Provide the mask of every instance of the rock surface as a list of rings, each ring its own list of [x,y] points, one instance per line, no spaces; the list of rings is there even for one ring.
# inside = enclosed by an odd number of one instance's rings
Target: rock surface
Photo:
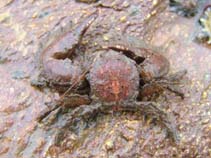
[[[211,157],[211,61],[211,52],[209,47],[194,42],[192,38],[195,22],[193,18],[187,19],[170,12],[168,6],[168,1],[156,0],[103,0],[96,3],[82,3],[67,0],[61,1],[48,1],[40,0],[36,1],[32,0],[27,1],[23,0],[16,1],[12,0],[0,1],[0,75],[0,157],[4,158],[11,157],[23,158],[36,157],[62,157],[85,158],[90,157],[103,158],[112,157],[117,158],[152,157],[163,158],[172,157],[205,158]],[[153,120],[149,120],[142,116],[125,113],[113,113],[113,115],[105,115],[97,117],[97,123],[84,131],[80,131],[80,135],[75,135],[71,133],[62,142],[61,146],[52,146],[51,143],[54,138],[55,129],[44,130],[36,121],[37,117],[48,107],[44,104],[58,98],[58,94],[47,89],[40,91],[30,85],[30,79],[36,72],[37,56],[40,52],[40,46],[45,44],[44,39],[52,38],[61,32],[61,28],[68,29],[75,24],[82,18],[96,10],[99,9],[99,16],[84,38],[84,44],[89,39],[94,36],[93,46],[98,44],[97,42],[108,42],[112,37],[113,32],[126,33],[137,37],[149,43],[165,50],[164,54],[169,60],[171,64],[171,72],[187,69],[188,73],[185,78],[186,82],[182,88],[185,94],[184,100],[167,92],[156,100],[160,106],[173,116],[179,132],[181,139],[179,143],[175,144],[165,137],[165,130],[153,123]],[[93,48],[91,45],[87,53],[92,52]]]

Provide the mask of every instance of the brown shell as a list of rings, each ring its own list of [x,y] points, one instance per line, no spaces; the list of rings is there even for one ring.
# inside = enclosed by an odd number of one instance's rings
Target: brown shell
[[[122,54],[114,51],[110,50],[106,52],[103,52],[100,57],[97,58],[92,67],[90,70],[89,79],[91,87],[92,95],[95,96],[101,100],[107,102],[117,102],[132,99],[134,99],[137,95],[139,84],[139,75],[134,61],[128,58]]]

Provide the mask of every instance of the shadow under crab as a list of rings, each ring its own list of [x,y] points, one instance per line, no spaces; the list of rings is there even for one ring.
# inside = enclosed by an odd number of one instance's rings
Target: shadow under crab
[[[127,38],[127,36],[120,38],[111,44],[106,44],[101,49],[86,58],[85,57],[83,62],[79,62],[75,65],[76,69],[85,69],[79,73],[75,73],[75,69],[69,70],[61,70],[65,73],[61,73],[53,70],[57,65],[65,60],[70,60],[69,64],[74,63],[72,55],[78,56],[75,53],[77,48],[80,44],[81,39],[85,32],[96,17],[92,15],[91,18],[86,19],[85,22],[76,27],[76,30],[80,30],[76,39],[68,45],[66,36],[72,36],[71,32],[67,35],[63,35],[54,45],[43,52],[42,57],[43,70],[45,75],[44,77],[57,85],[64,86],[64,81],[70,85],[66,92],[62,95],[60,100],[51,105],[50,109],[41,116],[40,116],[39,121],[46,126],[50,126],[56,119],[58,115],[66,112],[66,111],[74,106],[75,108],[68,113],[67,117],[63,120],[63,124],[59,126],[57,135],[61,141],[63,133],[67,129],[73,129],[76,123],[80,121],[86,121],[91,119],[99,113],[106,113],[114,109],[121,111],[139,112],[144,115],[149,115],[157,120],[161,125],[167,129],[168,136],[173,139],[173,141],[178,142],[179,140],[176,128],[174,124],[167,113],[162,110],[154,101],[142,101],[142,97],[150,95],[154,93],[160,93],[162,90],[167,89],[175,93],[183,98],[183,94],[175,86],[187,71],[183,71],[170,76],[167,75],[169,71],[169,61],[157,51],[152,49],[142,42],[133,37]],[[55,57],[55,53],[57,57],[61,55],[66,54],[64,58],[56,58],[52,66],[47,66],[50,57]],[[56,47],[62,45],[62,49],[55,51]],[[69,74],[68,78],[66,78],[61,74]],[[134,45],[134,43],[139,43],[138,45]],[[55,144],[59,144],[59,142],[55,142]],[[90,65],[87,67],[84,65]],[[69,50],[66,52],[62,51]]]

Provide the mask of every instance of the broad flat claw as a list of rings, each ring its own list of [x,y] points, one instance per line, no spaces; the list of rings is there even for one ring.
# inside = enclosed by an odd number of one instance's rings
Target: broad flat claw
[[[41,59],[41,64],[43,68],[42,73],[46,79],[50,82],[59,83],[72,83],[76,81],[76,80],[80,80],[80,75],[81,77],[82,73],[80,62],[74,62],[69,58],[72,57],[75,50],[80,44],[83,36],[88,29],[89,27],[97,17],[97,12],[94,12],[86,18],[83,22],[79,23],[77,27],[74,29],[62,35],[50,44],[41,54],[40,61]]]

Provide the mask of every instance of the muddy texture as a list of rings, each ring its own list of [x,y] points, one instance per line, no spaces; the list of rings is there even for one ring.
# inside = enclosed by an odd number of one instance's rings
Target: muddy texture
[[[152,157],[165,158],[173,157],[206,158],[211,157],[211,112],[210,108],[211,102],[211,55],[209,47],[194,42],[191,37],[193,33],[195,25],[194,19],[181,17],[171,12],[168,6],[168,1],[154,0],[151,1],[147,0],[140,1],[136,0],[130,0],[101,1],[94,3],[78,3],[75,1],[23,1],[6,0],[0,2],[0,49],[0,73],[1,73],[0,84],[0,157],[4,158],[11,157],[23,158],[36,157],[72,157],[76,158],[97,157],[124,157],[128,158],[137,157]],[[170,72],[173,73],[180,70],[187,69],[188,73],[185,78],[182,89],[186,95],[184,100],[167,91],[155,100],[161,108],[171,115],[177,127],[180,138],[180,142],[176,144],[166,137],[165,129],[155,123],[155,121],[137,113],[128,113],[112,112],[114,114],[100,115],[94,120],[90,120],[88,124],[81,124],[77,135],[70,132],[66,132],[65,139],[60,140],[61,144],[52,146],[51,142],[55,139],[55,132],[61,125],[63,121],[68,115],[62,115],[51,128],[47,129],[39,124],[38,125],[37,119],[43,111],[49,108],[46,103],[59,99],[59,93],[48,88],[41,91],[35,88],[30,85],[31,77],[36,73],[37,55],[42,49],[47,41],[52,41],[58,34],[76,24],[83,18],[97,9],[99,10],[99,16],[87,32],[83,40],[84,44],[89,43],[86,53],[90,54],[101,46],[99,43],[105,43],[112,39],[113,31],[122,34],[127,33],[143,40],[166,51],[162,54],[170,61]]]

